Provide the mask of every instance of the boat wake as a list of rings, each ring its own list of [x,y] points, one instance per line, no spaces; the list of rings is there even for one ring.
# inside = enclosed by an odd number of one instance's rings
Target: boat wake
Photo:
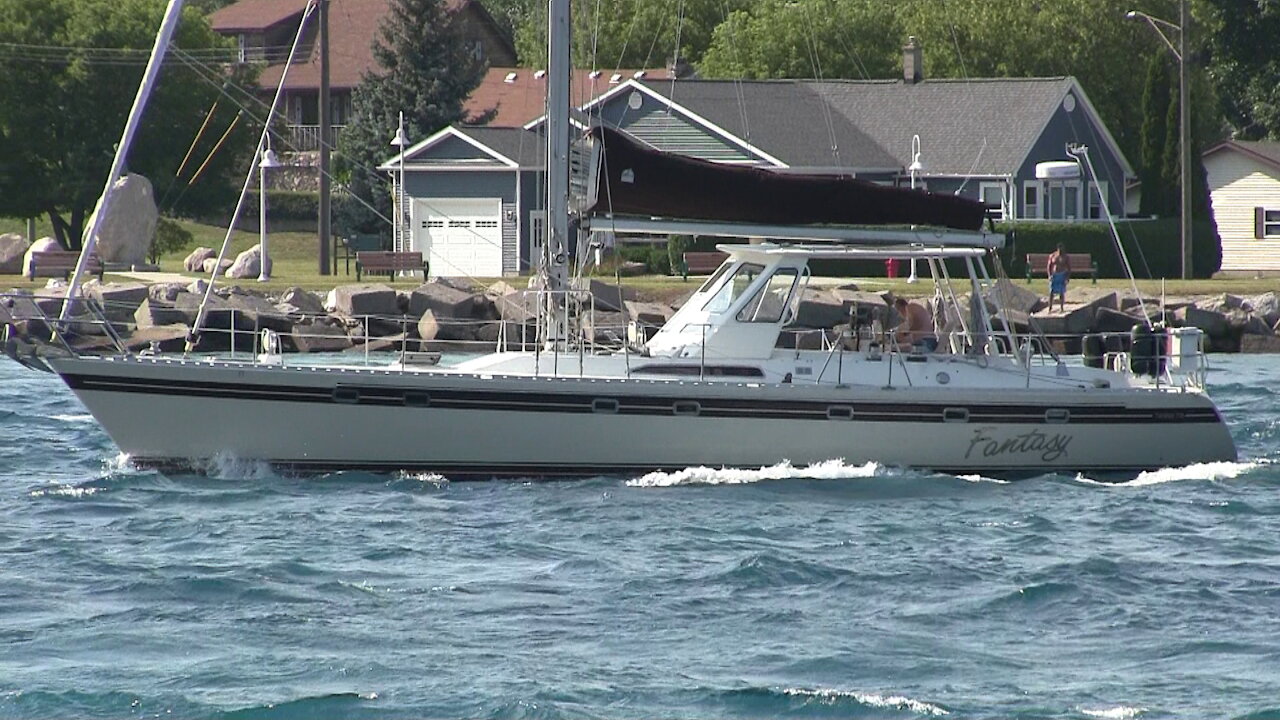
[[[813,479],[828,480],[865,478],[891,475],[892,471],[876,462],[871,462],[861,465],[848,465],[837,458],[804,466],[794,466],[788,460],[772,466],[753,469],[697,466],[675,471],[656,471],[627,481],[626,486],[646,488],[692,485],[732,485],[758,483],[764,481],[794,479]]]
[[[1137,707],[1117,706],[1117,707],[1102,709],[1095,709],[1081,708],[1082,713],[1091,717],[1103,718],[1109,720],[1128,720],[1136,717],[1147,711],[1147,708]]]
[[[1244,462],[1221,462],[1199,463],[1185,466],[1171,467],[1150,471],[1144,471],[1131,480],[1124,482],[1103,482],[1078,474],[1074,480],[1083,484],[1100,485],[1115,487],[1141,487],[1180,481],[1208,481],[1234,479],[1270,463],[1267,459]]]
[[[903,696],[893,695],[887,696],[873,693],[828,689],[788,688],[782,691],[784,695],[794,697],[821,704],[836,704],[851,700],[865,707],[890,710],[908,711],[916,714],[930,716],[944,716],[950,714],[947,710],[937,705]]]

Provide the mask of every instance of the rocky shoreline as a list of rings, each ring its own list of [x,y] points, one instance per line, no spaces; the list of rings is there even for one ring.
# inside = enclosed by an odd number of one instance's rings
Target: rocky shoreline
[[[533,340],[537,293],[500,282],[484,288],[463,280],[441,278],[407,290],[380,283],[341,285],[323,296],[296,287],[274,294],[233,286],[214,288],[198,351],[255,350],[262,328],[277,332],[284,352],[492,350],[501,336],[510,346]],[[1072,289],[1065,311],[1046,311],[1042,297],[1015,283],[1001,282],[992,289],[1007,310],[994,316],[998,328],[1006,322],[1017,331],[1042,333],[1058,353],[1079,354],[1081,336],[1097,332],[1121,337],[1146,316],[1169,327],[1195,326],[1204,331],[1210,352],[1280,352],[1280,299],[1275,291],[1247,298],[1227,294],[1140,300],[1127,293],[1092,288]],[[100,304],[115,333],[132,350],[182,351],[208,285],[202,279],[189,283],[85,283],[84,295]],[[851,283],[832,287],[806,287],[793,322],[779,337],[779,347],[821,348],[835,341],[860,319],[877,318],[887,327],[895,323],[890,292],[861,290]],[[605,347],[620,347],[632,320],[648,335],[664,324],[683,300],[674,304],[640,300],[632,290],[592,279],[585,290],[594,309],[583,326],[590,340]],[[64,282],[52,280],[46,289],[14,292],[0,307],[0,321],[15,328],[19,337],[49,332],[41,316],[57,316],[67,289]],[[82,325],[74,342],[79,350],[110,349],[114,344],[104,328]],[[971,305],[971,298],[961,297],[961,307]]]

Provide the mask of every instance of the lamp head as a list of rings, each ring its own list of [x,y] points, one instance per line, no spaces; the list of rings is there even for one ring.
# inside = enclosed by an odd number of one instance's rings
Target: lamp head
[[[265,169],[277,168],[282,166],[273,150],[268,147],[264,152],[258,167]]]
[[[403,128],[398,128],[394,137],[390,143],[390,145],[397,147],[402,148],[408,145],[408,140]]]
[[[1130,10],[1126,12],[1124,17],[1127,19],[1133,20],[1138,18],[1138,12],[1134,10]]]

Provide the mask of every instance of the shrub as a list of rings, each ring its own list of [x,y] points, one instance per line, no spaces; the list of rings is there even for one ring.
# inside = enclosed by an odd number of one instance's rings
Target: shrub
[[[160,256],[180,251],[191,245],[194,239],[192,234],[176,222],[168,218],[160,217],[157,223],[155,235],[149,250],[149,259],[151,263],[155,264]]]

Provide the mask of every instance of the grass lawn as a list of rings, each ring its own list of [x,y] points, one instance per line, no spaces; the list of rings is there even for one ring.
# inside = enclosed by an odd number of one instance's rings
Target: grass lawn
[[[273,263],[272,279],[265,283],[249,280],[228,281],[223,279],[218,282],[262,290],[277,291],[296,285],[309,290],[326,291],[336,285],[356,282],[353,262],[350,276],[345,271],[345,263],[340,262],[337,275],[321,275],[319,271],[317,234],[308,232],[270,233],[268,247]],[[1231,278],[1204,280],[1166,280],[1163,291],[1169,296],[1206,295],[1225,293],[1250,296],[1277,289],[1280,284],[1275,278]],[[624,286],[635,289],[641,298],[669,302],[681,299],[697,288],[704,278],[695,277],[685,281],[678,277],[662,276],[642,276],[622,279]],[[181,273],[193,278],[206,276],[183,272],[182,260],[197,246],[220,248],[226,229],[183,220],[178,223],[193,235],[193,243],[183,250],[161,256],[159,263],[161,271]],[[886,289],[907,297],[930,294],[932,286],[926,277],[916,284],[909,284],[902,278],[869,277],[846,279],[866,290],[877,291]],[[231,258],[258,242],[258,234],[239,231],[234,234],[227,257]],[[0,276],[0,288],[42,288],[48,279],[28,280],[18,275]],[[16,232],[26,234],[26,221],[20,219],[0,218],[0,233]],[[1140,280],[1137,285],[1146,297],[1160,297],[1161,280]],[[1048,279],[1035,279],[1029,284],[1015,277],[1014,282],[1042,295],[1048,295]],[[1129,281],[1118,279],[1100,279],[1096,287],[1124,292],[1129,289]],[[1088,278],[1078,278],[1072,281],[1069,291],[1093,287]],[[46,218],[37,223],[37,236],[52,235],[51,227]],[[404,278],[390,284],[407,288],[414,287],[416,280]],[[524,278],[506,278],[507,282],[520,287]],[[486,285],[500,278],[478,278],[478,282]],[[601,280],[612,282],[613,275],[600,275]],[[378,276],[373,282],[389,282],[385,276]]]

